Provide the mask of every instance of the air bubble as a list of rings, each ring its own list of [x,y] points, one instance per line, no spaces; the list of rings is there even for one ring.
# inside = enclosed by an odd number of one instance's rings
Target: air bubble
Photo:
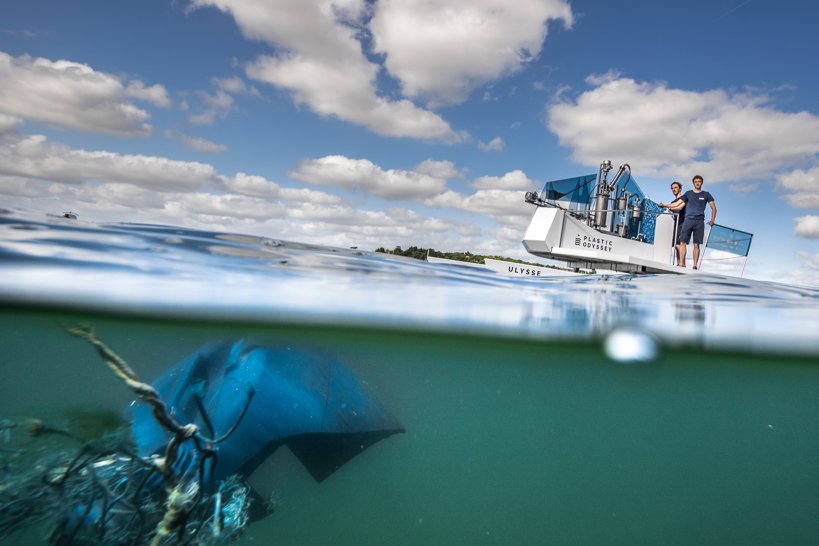
[[[634,330],[616,330],[608,335],[605,342],[605,352],[608,357],[616,362],[629,363],[649,362],[655,359],[658,354],[658,344],[654,337],[645,332]]]

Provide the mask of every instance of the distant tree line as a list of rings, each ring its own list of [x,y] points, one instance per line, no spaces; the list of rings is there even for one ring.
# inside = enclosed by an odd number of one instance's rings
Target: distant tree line
[[[434,257],[479,264],[485,264],[485,259],[488,258],[538,267],[543,267],[561,270],[567,270],[567,269],[554,266],[535,263],[500,256],[488,255],[476,255],[469,252],[440,252],[430,248],[423,248],[412,246],[404,251],[400,246],[396,246],[394,250],[388,250],[383,247],[379,247],[374,251],[388,254],[404,256],[414,258],[420,260],[426,260],[427,255]]]

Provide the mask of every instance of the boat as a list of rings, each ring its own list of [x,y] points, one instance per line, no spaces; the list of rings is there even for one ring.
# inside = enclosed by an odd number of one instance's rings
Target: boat
[[[454,266],[475,269],[490,270],[502,275],[520,277],[543,277],[570,276],[581,275],[581,273],[550,267],[536,266],[529,264],[486,258],[484,260],[484,264],[440,258],[427,255],[426,260],[428,263]]]
[[[533,192],[525,193],[525,201],[536,207],[521,242],[528,252],[536,256],[565,262],[570,269],[599,269],[636,274],[700,274],[707,247],[744,259],[740,278],[743,274],[753,234],[716,224],[710,228],[702,249],[697,269],[675,266],[675,235],[680,226],[678,214],[661,208],[646,196],[634,180],[629,164],[622,165],[610,181],[608,177],[613,168],[610,159],[602,162],[597,173],[561,180],[547,182],[540,194]]]

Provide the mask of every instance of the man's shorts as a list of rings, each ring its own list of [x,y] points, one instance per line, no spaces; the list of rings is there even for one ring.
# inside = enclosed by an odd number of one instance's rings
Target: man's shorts
[[[683,223],[679,238],[679,242],[688,244],[693,234],[693,244],[703,244],[704,228],[704,219],[692,219],[686,218]]]
[[[682,222],[679,221],[675,223],[674,238],[674,246],[678,245],[681,241],[681,237],[682,225],[684,222],[684,217]]]

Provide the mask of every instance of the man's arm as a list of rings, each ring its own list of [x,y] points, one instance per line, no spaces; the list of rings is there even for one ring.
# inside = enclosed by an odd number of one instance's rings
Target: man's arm
[[[709,226],[713,226],[715,221],[717,211],[716,206],[714,201],[710,201],[709,204],[712,210],[712,215],[711,219],[708,223]]]
[[[665,206],[668,210],[678,211],[684,208],[685,206],[685,202],[681,199],[679,199]]]

